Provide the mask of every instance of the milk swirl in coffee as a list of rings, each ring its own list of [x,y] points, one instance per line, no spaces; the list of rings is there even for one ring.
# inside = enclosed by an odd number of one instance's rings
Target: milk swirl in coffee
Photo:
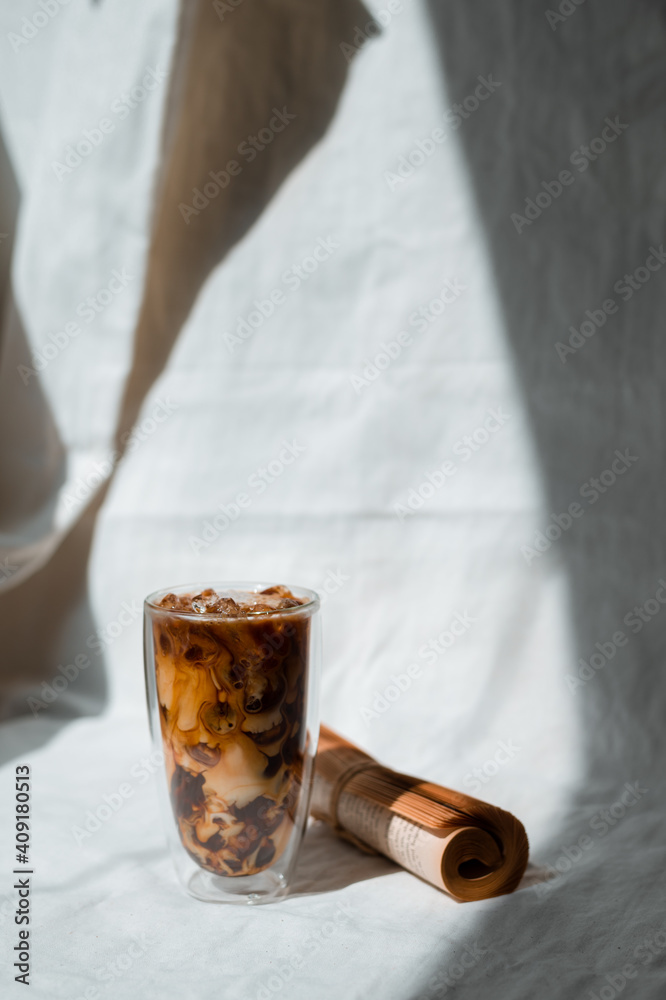
[[[204,869],[225,876],[253,875],[269,867],[284,852],[292,832],[294,804],[298,801],[306,740],[305,714],[310,618],[297,610],[308,600],[295,597],[287,588],[276,585],[260,592],[207,590],[186,595],[167,594],[157,605],[166,612],[153,621],[157,692],[170,798],[182,843],[193,860]]]

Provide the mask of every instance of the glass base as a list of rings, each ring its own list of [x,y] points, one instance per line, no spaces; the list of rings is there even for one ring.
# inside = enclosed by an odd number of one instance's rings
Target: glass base
[[[200,869],[187,880],[185,886],[189,894],[198,899],[209,902],[230,903],[245,905],[255,905],[271,902],[284,896],[287,891],[287,881],[284,875],[270,870],[253,875],[230,877],[222,876]]]

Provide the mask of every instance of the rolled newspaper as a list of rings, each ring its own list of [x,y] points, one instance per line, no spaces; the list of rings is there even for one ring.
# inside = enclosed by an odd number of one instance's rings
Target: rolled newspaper
[[[310,812],[314,817],[326,821],[341,835],[364,850],[382,853],[404,868],[461,901],[475,901],[513,892],[520,881],[528,861],[528,841],[523,825],[510,813],[466,795],[389,769],[327,727],[321,726]]]

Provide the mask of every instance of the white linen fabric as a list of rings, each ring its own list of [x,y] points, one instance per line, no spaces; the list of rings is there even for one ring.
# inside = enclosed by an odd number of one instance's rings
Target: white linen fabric
[[[0,122],[20,201],[0,359],[3,597],[2,854],[2,996],[23,996],[14,978],[14,768],[28,762],[32,771],[31,991],[33,997],[340,998],[526,997],[663,995],[665,962],[663,769],[664,531],[658,503],[663,469],[663,171],[664,25],[662,8],[651,2],[571,5],[566,15],[517,3],[372,2],[382,36],[361,22],[339,59],[358,47],[331,126],[284,182],[254,226],[208,277],[163,371],[143,402],[133,436],[93,524],[90,505],[101,500],[142,297],[171,61],[179,25],[176,0],[58,0],[33,7],[9,0],[0,7]],[[512,811],[527,825],[533,863],[519,892],[486,903],[460,905],[381,858],[364,856],[318,823],[308,831],[292,897],[254,909],[206,905],[183,895],[175,882],[159,818],[143,691],[140,606],[146,593],[166,585],[226,579],[269,580],[313,587],[325,595],[322,718],[390,766],[470,792]],[[76,521],[93,532],[92,548],[62,540]],[[87,564],[85,591],[59,582]],[[242,16],[239,4],[217,5],[222,18]]]

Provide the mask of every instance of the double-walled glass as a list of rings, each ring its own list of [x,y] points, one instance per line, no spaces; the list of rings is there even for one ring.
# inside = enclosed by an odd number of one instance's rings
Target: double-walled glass
[[[257,903],[271,900],[287,893],[307,819],[319,727],[320,616],[318,594],[302,588],[289,588],[299,605],[270,610],[232,612],[200,610],[173,609],[184,602],[185,596],[214,591],[219,595],[257,594],[282,589],[270,584],[225,583],[171,588],[149,595],[144,604],[146,682],[151,731],[155,750],[163,752],[164,764],[160,790],[170,849],[181,885],[193,896],[207,901]]]

